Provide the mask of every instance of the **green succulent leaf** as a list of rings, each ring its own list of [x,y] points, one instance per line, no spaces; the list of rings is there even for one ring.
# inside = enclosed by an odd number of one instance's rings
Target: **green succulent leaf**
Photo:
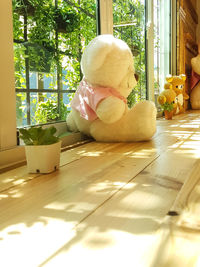
[[[41,127],[32,127],[28,129],[19,129],[20,135],[19,137],[24,141],[25,145],[47,145],[55,143],[59,141],[59,137],[55,136],[56,131],[57,131],[55,127],[53,126],[50,127],[45,129],[44,129]]]
[[[167,103],[165,103],[162,105],[161,106],[162,109],[165,110],[169,111],[169,112],[173,110],[174,106],[173,102],[171,103],[165,102]]]

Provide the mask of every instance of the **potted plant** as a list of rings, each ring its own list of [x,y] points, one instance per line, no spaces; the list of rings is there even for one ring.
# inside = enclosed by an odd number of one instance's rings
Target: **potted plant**
[[[25,0],[14,0],[12,1],[13,7],[16,11],[18,14],[22,15],[26,14],[27,15],[34,16],[35,8],[32,2],[33,1]]]
[[[56,8],[55,10],[54,17],[56,25],[56,30],[59,32],[66,33],[70,33],[74,31],[78,26],[79,28],[79,14],[74,10],[70,7],[65,5],[61,8]]]
[[[56,128],[54,126],[44,129],[41,127],[32,127],[28,129],[19,129],[20,135],[19,137],[24,141],[28,171],[30,173],[49,173],[54,171],[59,168],[60,160],[60,156],[61,142],[59,137],[55,136]]]

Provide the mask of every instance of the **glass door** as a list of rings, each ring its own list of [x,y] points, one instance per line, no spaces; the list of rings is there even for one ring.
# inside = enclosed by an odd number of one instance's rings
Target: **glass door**
[[[124,1],[120,0],[113,0],[113,35],[118,38],[124,40],[130,47],[134,57],[136,73],[139,75],[139,80],[137,85],[129,96],[128,101],[129,106],[133,106],[136,102],[147,99],[146,80],[146,67],[145,44],[145,0],[136,0],[138,1],[128,0]]]
[[[166,76],[171,73],[171,0],[154,0],[153,4],[154,20],[154,89],[155,101],[160,92],[164,89],[164,85],[166,81]]]
[[[170,60],[171,54],[171,0],[113,0],[113,35],[123,40],[128,44],[132,51],[135,62],[135,69],[139,76],[139,80],[138,85],[134,89],[128,98],[129,106],[133,106],[137,102],[146,99],[148,99],[156,102],[158,94],[163,90],[166,75],[170,73],[170,69],[171,64]]]

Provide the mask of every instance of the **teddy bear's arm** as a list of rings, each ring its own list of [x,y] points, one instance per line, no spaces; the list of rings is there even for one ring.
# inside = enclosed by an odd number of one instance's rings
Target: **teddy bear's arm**
[[[189,99],[189,95],[184,92],[183,93],[183,97],[186,101],[187,100]]]
[[[99,119],[103,121],[105,123],[113,123],[119,120],[125,112],[126,108],[127,105],[120,99],[116,97],[112,96],[110,96],[100,102],[97,107],[96,112],[97,115]]]

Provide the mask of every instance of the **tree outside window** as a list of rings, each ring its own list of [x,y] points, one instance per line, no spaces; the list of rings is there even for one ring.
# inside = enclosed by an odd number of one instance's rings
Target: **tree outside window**
[[[81,78],[80,60],[83,50],[90,40],[96,36],[96,0],[91,0],[13,0],[13,23],[14,45],[15,77],[17,112],[17,126],[33,125],[65,120],[67,114],[70,110],[69,103],[74,93]]]
[[[146,65],[145,42],[145,0],[127,0],[123,1],[119,0],[113,0],[113,21],[114,35],[119,38],[123,40],[128,44],[131,49],[132,53],[134,57],[135,64],[134,66],[136,71],[139,75],[139,80],[137,85],[130,94],[128,98],[128,103],[131,108],[135,103],[140,101],[146,99]]]

